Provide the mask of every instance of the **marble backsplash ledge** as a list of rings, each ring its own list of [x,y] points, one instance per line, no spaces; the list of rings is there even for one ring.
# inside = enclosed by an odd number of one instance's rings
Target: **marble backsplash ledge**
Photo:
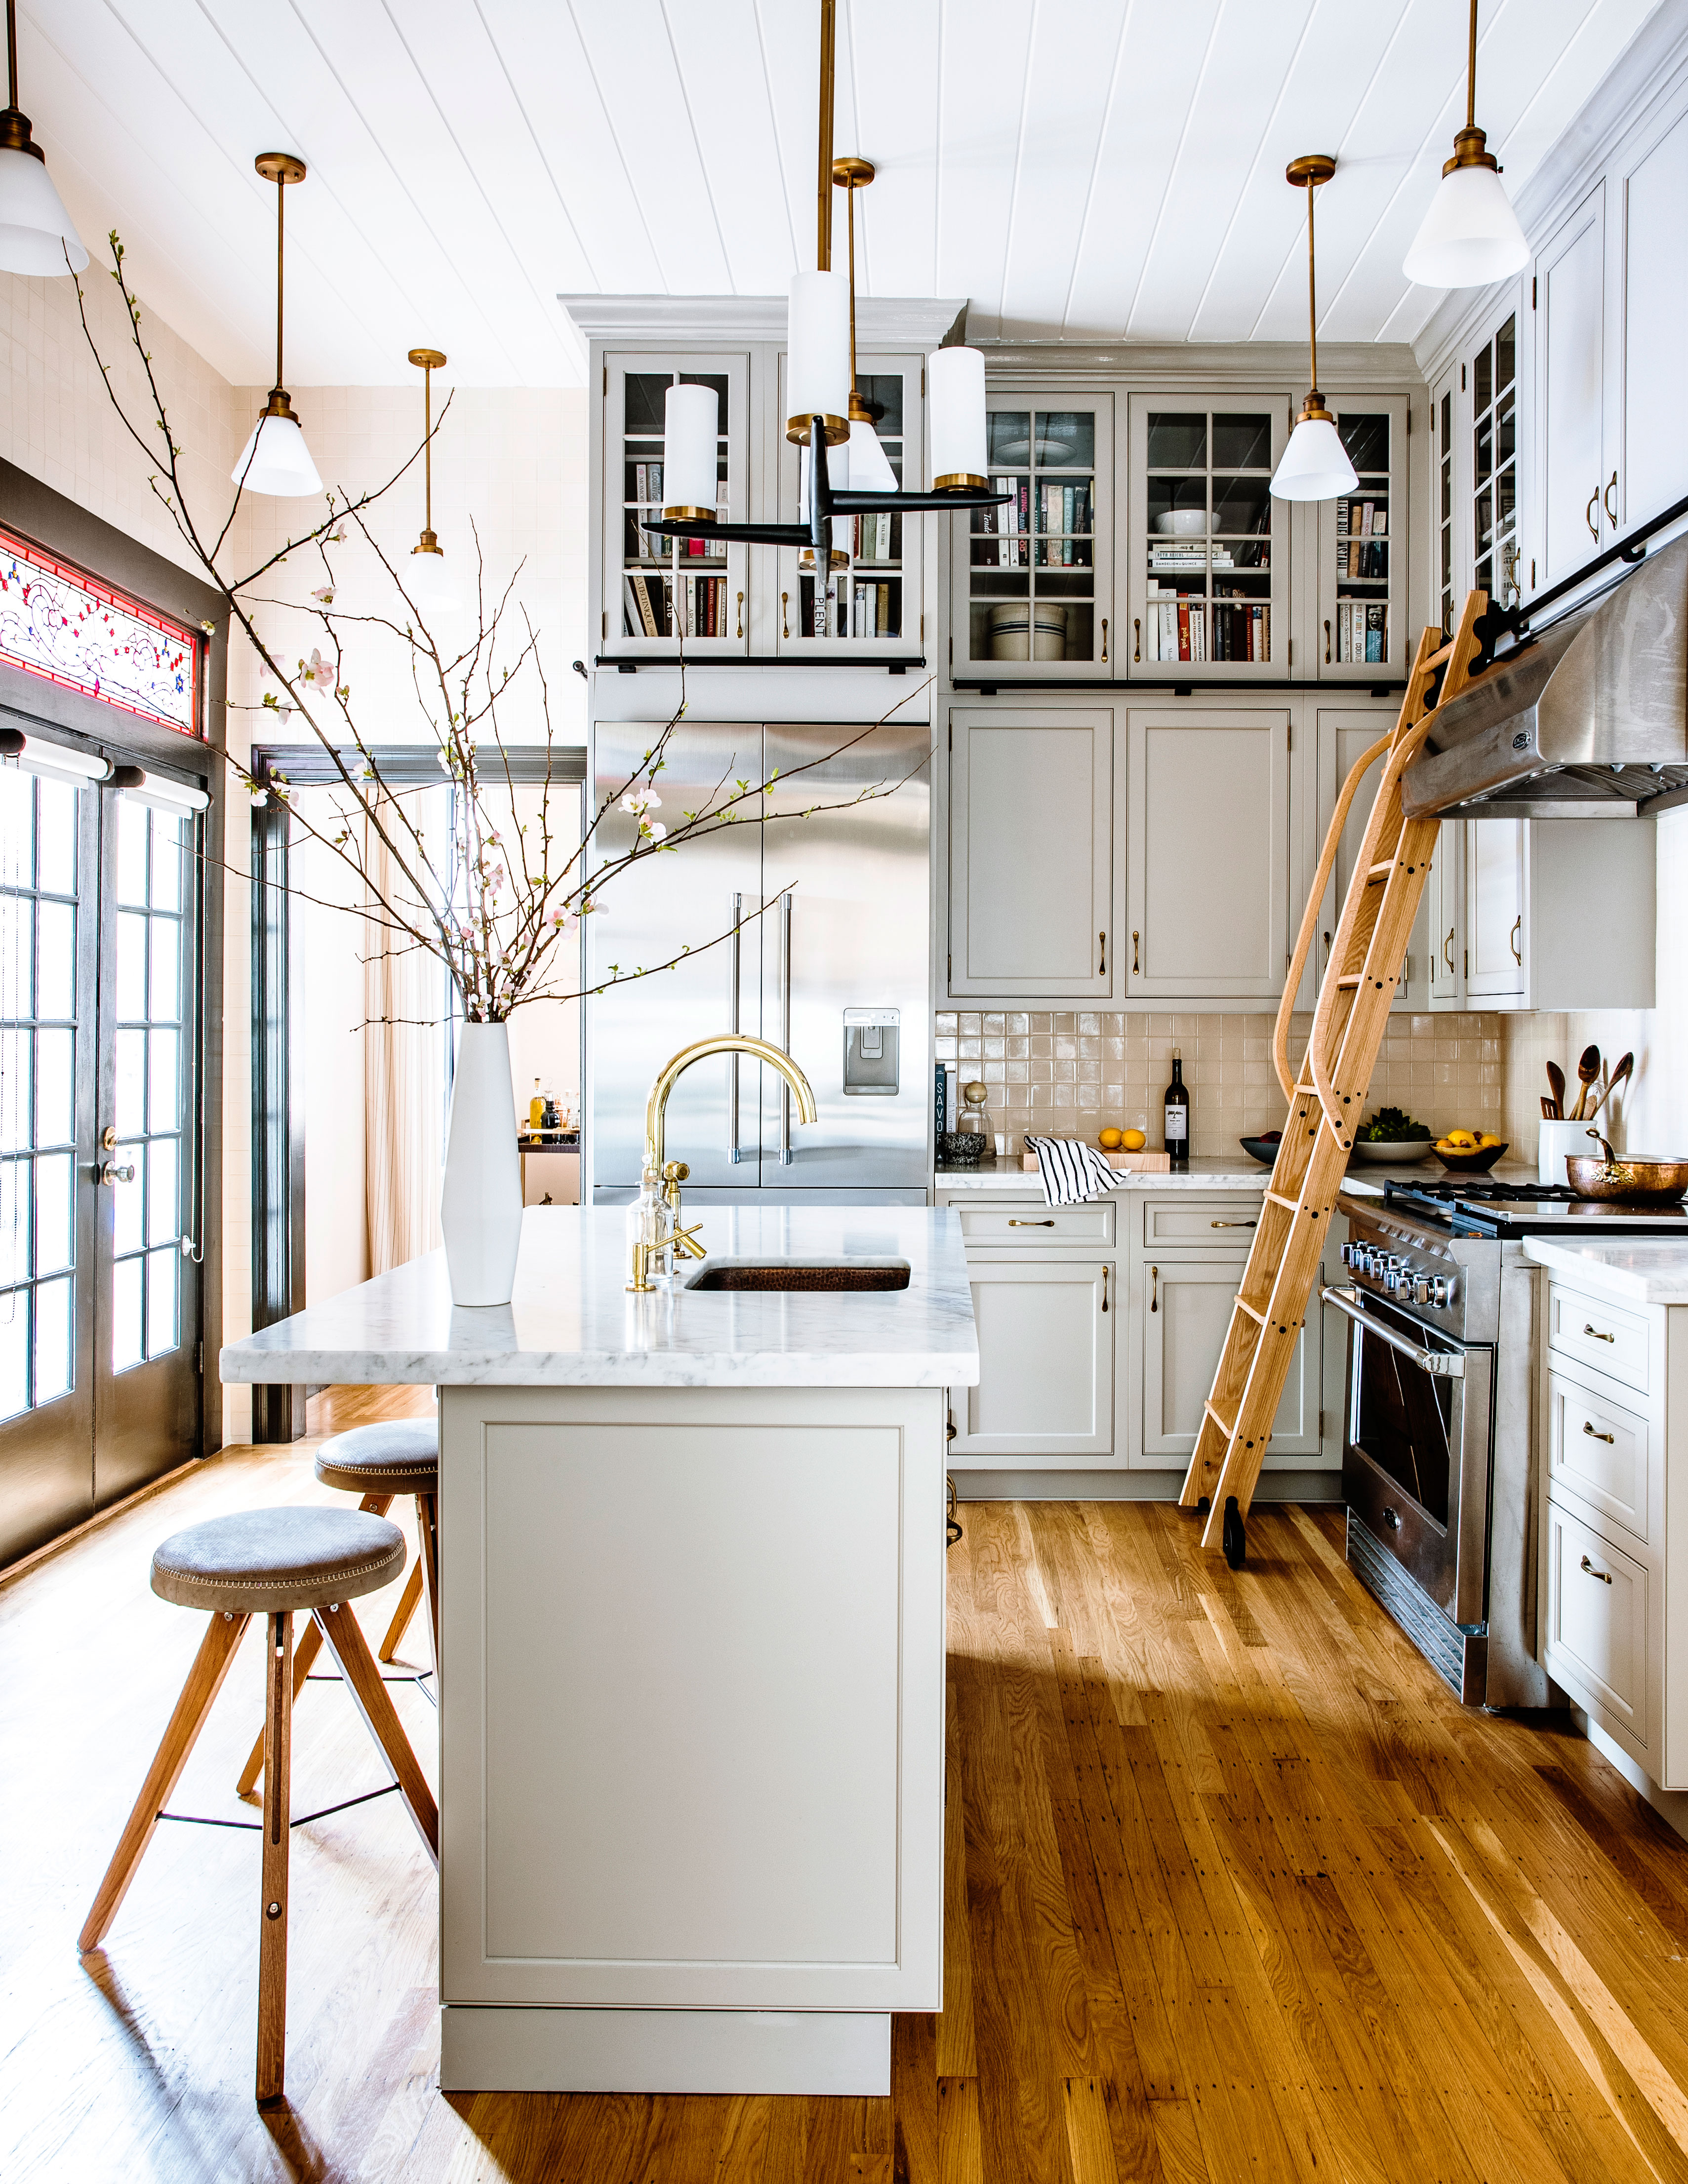
[[[1015,1149],[1026,1131],[1091,1139],[1105,1126],[1143,1128],[1152,1149],[1162,1144],[1162,1100],[1177,1047],[1191,1098],[1192,1150],[1204,1154],[1229,1154],[1240,1138],[1282,1126],[1287,1107],[1270,1058],[1274,1015],[1132,1014],[1107,1011],[939,1011],[934,1017],[934,1054],[939,1063],[956,1063],[961,1082],[984,1082],[991,1130],[1008,1134]],[[1438,1133],[1455,1127],[1500,1130],[1505,1110],[1502,1020],[1493,1011],[1432,1016],[1401,1013],[1391,1017],[1366,1107],[1401,1106]],[[1311,1028],[1311,1017],[1297,1014],[1292,1023],[1290,1053],[1299,1062]]]

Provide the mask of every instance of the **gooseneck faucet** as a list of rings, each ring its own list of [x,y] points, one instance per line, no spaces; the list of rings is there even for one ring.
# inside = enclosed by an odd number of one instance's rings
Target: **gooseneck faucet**
[[[812,1090],[805,1076],[783,1050],[766,1041],[737,1034],[722,1034],[698,1041],[676,1053],[658,1073],[649,1095],[640,1198],[634,1211],[646,1211],[648,1233],[631,1240],[628,1289],[649,1290],[649,1262],[672,1250],[699,1259],[706,1255],[696,1240],[698,1229],[682,1227],[680,1187],[690,1173],[685,1163],[665,1162],[665,1124],[666,1103],[678,1078],[694,1063],[715,1054],[738,1053],[766,1064],[783,1077],[794,1095],[799,1123],[814,1123],[817,1112]]]

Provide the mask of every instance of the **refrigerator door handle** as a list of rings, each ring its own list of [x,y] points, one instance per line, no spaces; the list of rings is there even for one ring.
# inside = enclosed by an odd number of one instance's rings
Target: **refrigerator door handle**
[[[731,895],[732,928],[729,953],[728,1029],[733,1035],[740,1032],[742,892]],[[728,1155],[732,1163],[741,1164],[744,1156],[739,1142],[739,1056],[736,1051],[727,1055]]]
[[[783,1050],[789,1055],[792,1013],[792,894],[788,889],[781,895],[781,1029],[779,1043]],[[790,1142],[791,1095],[789,1087],[782,1080],[780,1094],[780,1122],[777,1159],[780,1165],[791,1165],[793,1158]]]

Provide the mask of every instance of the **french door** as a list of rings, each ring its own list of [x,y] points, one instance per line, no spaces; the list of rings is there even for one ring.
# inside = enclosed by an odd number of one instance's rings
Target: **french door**
[[[0,1565],[14,1558],[199,1451],[201,1424],[198,1166],[197,819],[150,806],[114,790],[0,767]]]

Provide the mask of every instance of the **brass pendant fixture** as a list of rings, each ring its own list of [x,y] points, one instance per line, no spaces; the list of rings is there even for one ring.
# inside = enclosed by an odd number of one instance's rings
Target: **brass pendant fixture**
[[[1310,387],[1295,426],[1271,481],[1270,492],[1276,498],[1313,502],[1334,498],[1354,488],[1357,478],[1318,385],[1316,273],[1314,196],[1317,187],[1334,177],[1338,162],[1329,154],[1307,154],[1292,160],[1286,169],[1286,181],[1295,187],[1306,190],[1307,216]]]
[[[47,172],[43,153],[32,138],[31,120],[19,109],[16,0],[7,0],[8,104],[0,114],[0,270],[30,276],[62,276],[83,270],[89,262],[87,253]]]
[[[1486,134],[1474,120],[1479,0],[1470,0],[1468,53],[1468,92],[1466,125],[1455,135],[1453,156],[1444,164],[1441,179],[1402,265],[1406,277],[1418,284],[1435,287],[1481,287],[1521,271],[1529,260],[1530,248],[1501,181],[1498,163],[1486,148]]]
[[[322,485],[283,382],[285,230],[285,189],[306,179],[306,164],[294,155],[273,151],[256,157],[254,170],[266,181],[273,181],[277,187],[276,382],[264,410],[230,476],[237,486],[276,497],[296,497],[321,492]]]
[[[460,604],[457,590],[432,523],[432,371],[444,366],[448,359],[443,353],[431,348],[415,348],[408,353],[408,362],[423,370],[425,385],[425,523],[417,545],[411,549],[409,566],[403,574],[404,583],[416,603],[425,608],[449,609]]]

